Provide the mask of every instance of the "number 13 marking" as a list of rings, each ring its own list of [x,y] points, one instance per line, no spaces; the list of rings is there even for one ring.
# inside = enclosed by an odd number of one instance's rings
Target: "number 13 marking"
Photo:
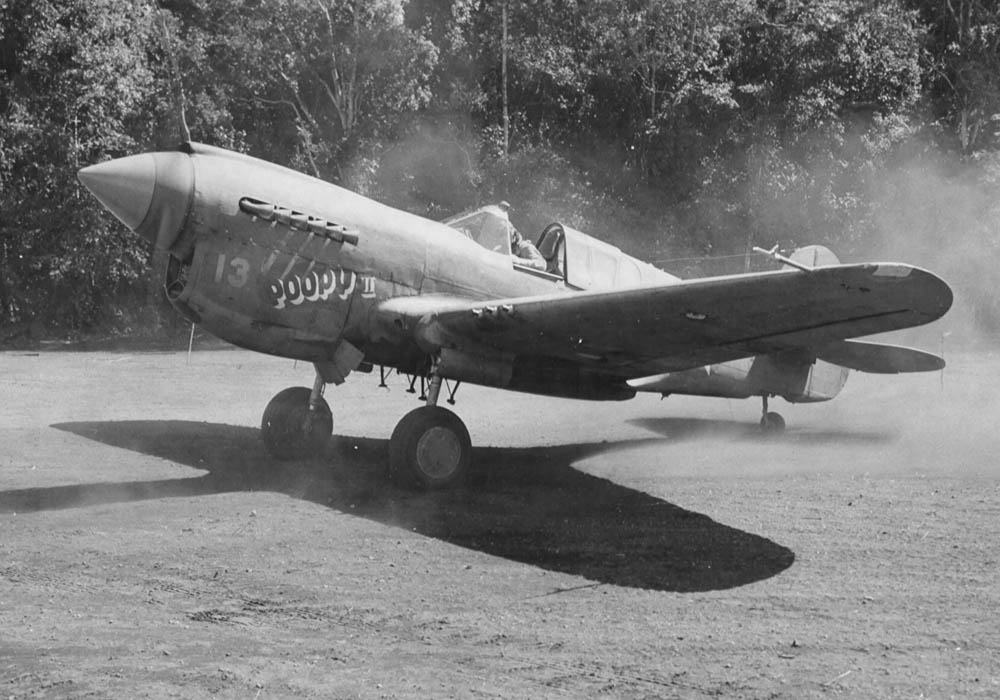
[[[239,257],[234,257],[229,262],[229,266],[231,270],[225,278],[229,285],[238,288],[244,287],[248,280],[250,267],[249,263],[246,259]],[[219,254],[215,276],[215,282],[221,284],[226,267],[226,258],[225,254]]]

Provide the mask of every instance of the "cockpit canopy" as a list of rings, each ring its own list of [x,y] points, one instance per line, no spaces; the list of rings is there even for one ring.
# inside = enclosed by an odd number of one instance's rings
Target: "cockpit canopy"
[[[442,223],[454,228],[488,250],[511,257],[515,268],[537,275],[547,276],[554,280],[563,280],[567,286],[579,289],[610,289],[634,287],[647,284],[676,282],[678,278],[626,254],[618,248],[558,222],[547,225],[534,242],[547,264],[546,271],[528,269],[518,263],[518,258],[511,255],[511,225],[506,209],[497,205],[488,205],[447,218]]]

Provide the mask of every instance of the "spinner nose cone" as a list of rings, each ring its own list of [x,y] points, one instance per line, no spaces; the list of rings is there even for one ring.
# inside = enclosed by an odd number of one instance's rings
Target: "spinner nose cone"
[[[107,209],[132,230],[136,230],[146,217],[153,199],[156,181],[156,165],[153,153],[144,153],[101,163],[83,168],[78,173],[78,179]]]
[[[101,203],[129,228],[164,249],[171,248],[179,236],[190,209],[194,188],[194,174],[190,158],[186,154],[178,152],[160,152],[134,155],[82,168],[78,173],[79,180]]]

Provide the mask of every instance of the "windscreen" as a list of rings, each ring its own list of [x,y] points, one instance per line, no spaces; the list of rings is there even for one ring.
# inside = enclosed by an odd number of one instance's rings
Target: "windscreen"
[[[508,231],[509,223],[505,216],[496,211],[491,207],[459,216],[442,222],[459,231],[480,245],[488,250],[510,256],[510,239]]]

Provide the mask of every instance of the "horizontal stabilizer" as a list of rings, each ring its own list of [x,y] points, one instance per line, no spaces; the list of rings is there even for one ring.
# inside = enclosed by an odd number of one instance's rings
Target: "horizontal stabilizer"
[[[944,359],[932,353],[906,347],[868,342],[845,340],[827,345],[814,351],[818,359],[862,372],[888,374],[942,370],[945,365]]]

